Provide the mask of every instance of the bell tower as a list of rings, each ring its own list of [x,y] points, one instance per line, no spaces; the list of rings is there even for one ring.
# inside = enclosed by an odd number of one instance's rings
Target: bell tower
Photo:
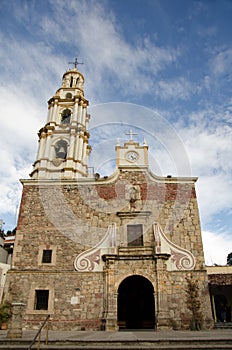
[[[88,125],[90,117],[87,111],[88,101],[84,96],[84,77],[77,68],[77,60],[74,61],[74,68],[64,73],[62,80],[62,86],[57,90],[55,94],[48,102],[48,113],[46,125],[40,129],[38,134],[39,138],[39,142],[37,158],[33,166],[33,170],[31,174],[32,179],[75,179],[88,176],[88,159],[91,149],[89,143],[89,138]]]

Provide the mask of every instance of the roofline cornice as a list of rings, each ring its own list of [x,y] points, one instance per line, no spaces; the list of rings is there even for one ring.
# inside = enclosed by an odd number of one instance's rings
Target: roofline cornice
[[[128,168],[124,167],[122,168],[117,168],[114,173],[109,176],[97,177],[99,178],[93,177],[89,177],[74,179],[20,179],[20,182],[24,185],[35,185],[33,186],[42,185],[48,185],[52,186],[57,185],[75,185],[73,184],[81,185],[85,185],[92,184],[90,185],[109,184],[115,182],[118,178],[121,172],[143,172],[153,182],[169,184],[176,183],[174,184],[195,183],[198,179],[198,177],[170,177],[169,175],[166,177],[158,176],[151,172],[151,170],[147,168]]]

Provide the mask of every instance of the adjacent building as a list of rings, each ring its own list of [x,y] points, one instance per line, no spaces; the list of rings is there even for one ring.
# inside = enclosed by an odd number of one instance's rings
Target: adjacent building
[[[231,317],[232,297],[232,266],[226,265],[228,266],[208,266],[207,269],[211,301],[213,318],[215,322],[227,322],[227,323],[232,321]]]

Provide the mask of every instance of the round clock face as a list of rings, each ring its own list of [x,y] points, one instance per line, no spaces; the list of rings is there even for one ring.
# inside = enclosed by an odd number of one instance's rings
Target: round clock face
[[[138,158],[138,153],[134,151],[129,151],[126,155],[126,159],[131,162],[135,162]]]

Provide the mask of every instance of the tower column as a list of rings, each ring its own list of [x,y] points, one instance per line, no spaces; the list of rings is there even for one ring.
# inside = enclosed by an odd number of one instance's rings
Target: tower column
[[[51,151],[51,144],[52,140],[51,138],[52,134],[53,133],[49,132],[46,139],[46,143],[45,147],[44,158],[50,159],[49,158]]]
[[[86,113],[85,126],[88,131],[89,122],[90,118],[90,115]]]
[[[81,132],[78,140],[77,153],[77,160],[82,161],[83,145],[84,140],[84,136],[82,132]]]
[[[73,121],[76,122],[77,122],[78,118],[78,99],[75,100],[75,101],[73,113]]]
[[[75,131],[72,131],[70,138],[70,142],[67,156],[68,159],[72,159],[74,156],[74,151],[75,139],[75,135],[76,135]]]
[[[81,138],[79,132],[76,138],[76,141],[74,153],[74,157],[75,161],[78,160],[76,161],[80,161],[80,148],[82,147],[82,143]]]
[[[87,143],[85,139],[83,143],[83,148],[82,159],[83,165],[86,165],[86,157],[87,151],[86,153],[87,147]]]
[[[83,106],[81,118],[81,124],[85,125],[86,115],[87,110],[86,109],[87,105],[85,104],[83,104]]]
[[[50,108],[49,106],[47,118],[48,122],[50,122],[52,118],[52,112],[53,110],[52,105]]]
[[[82,106],[83,102],[81,101],[78,107],[78,123],[82,124],[82,111],[83,107]]]
[[[57,121],[57,110],[58,104],[57,106],[58,101],[56,99],[53,106],[53,111],[51,119],[51,121]]]
[[[43,157],[45,149],[46,137],[46,133],[44,132],[42,132],[40,138],[39,143],[39,147],[37,157],[37,159],[39,159]]]

